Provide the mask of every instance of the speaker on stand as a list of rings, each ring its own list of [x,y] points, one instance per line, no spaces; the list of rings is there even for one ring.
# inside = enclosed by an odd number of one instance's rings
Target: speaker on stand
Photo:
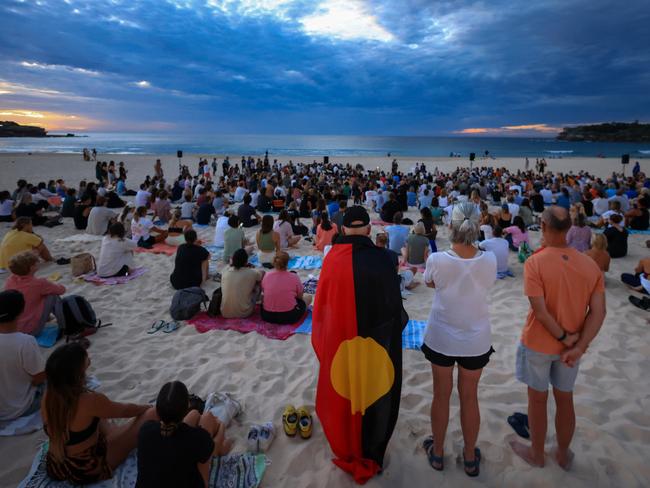
[[[622,170],[623,174],[624,175],[625,175],[625,171],[626,165],[628,165],[630,161],[630,155],[628,154],[623,154],[621,157]]]
[[[183,156],[183,151],[181,150],[177,150],[177,155],[179,162],[178,168],[179,172],[179,176],[181,174],[182,170],[182,165],[181,161]]]

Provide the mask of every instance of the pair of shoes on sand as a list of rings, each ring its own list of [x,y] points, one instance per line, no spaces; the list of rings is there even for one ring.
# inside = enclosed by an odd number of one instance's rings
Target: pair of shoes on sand
[[[268,422],[261,424],[255,424],[251,426],[248,434],[247,441],[248,451],[255,453],[266,452],[269,448],[275,436],[276,432],[275,428],[272,422]]]
[[[308,439],[311,437],[313,429],[313,420],[310,411],[306,406],[302,406],[297,409],[292,405],[287,405],[284,410],[282,417],[282,421],[285,434],[290,437],[294,437],[298,433],[302,439]]]

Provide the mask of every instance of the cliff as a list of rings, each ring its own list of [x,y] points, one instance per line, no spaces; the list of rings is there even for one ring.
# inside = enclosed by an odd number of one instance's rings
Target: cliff
[[[615,122],[592,125],[588,125],[571,127],[565,127],[561,133],[557,136],[557,140],[574,141],[624,142],[646,142],[650,141],[650,124],[641,124],[637,121],[633,123],[621,123]]]
[[[11,121],[0,121],[0,137],[47,137],[47,131],[41,127],[21,125]]]

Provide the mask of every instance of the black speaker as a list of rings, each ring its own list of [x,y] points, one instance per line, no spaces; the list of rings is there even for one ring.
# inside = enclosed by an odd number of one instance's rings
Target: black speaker
[[[329,164],[329,156],[324,156],[323,158],[323,162],[325,165]]]
[[[183,154],[182,150],[178,150],[177,152],[177,156],[179,159],[183,157]]]
[[[623,154],[621,158],[621,163],[624,165],[629,164],[630,160],[630,155],[628,154]]]
[[[469,159],[470,161],[474,161],[476,156],[476,155],[473,151],[471,154],[470,152]]]

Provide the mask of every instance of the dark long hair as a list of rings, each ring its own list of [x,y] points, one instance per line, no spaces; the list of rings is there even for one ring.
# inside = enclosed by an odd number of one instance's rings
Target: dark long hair
[[[157,397],[156,404],[156,411],[160,419],[161,425],[161,436],[170,436],[175,432],[177,427],[182,421],[187,414],[189,409],[189,393],[186,386],[181,381],[175,381],[164,384]]]
[[[320,221],[320,225],[323,230],[328,231],[332,229],[332,225],[330,219],[329,221],[329,216],[327,212],[322,212],[319,219]]]

